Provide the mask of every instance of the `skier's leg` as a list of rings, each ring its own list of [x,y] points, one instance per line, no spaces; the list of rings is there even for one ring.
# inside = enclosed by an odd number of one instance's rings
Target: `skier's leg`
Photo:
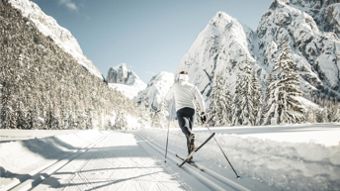
[[[192,132],[192,130],[194,123],[194,119],[195,111],[193,111],[195,110],[191,111],[188,117],[189,124],[190,132]]]
[[[195,146],[194,143],[195,136],[193,132],[192,133],[193,117],[194,113],[194,109],[190,108],[184,108],[185,118],[186,125],[184,126],[188,129],[187,130],[189,133],[187,137],[187,141],[188,153],[189,154],[193,151]],[[192,156],[189,160],[190,161],[192,160]]]
[[[178,109],[177,114],[178,122],[180,127],[182,131],[185,135],[187,140],[187,144],[188,154],[192,151],[191,141],[190,138],[193,134],[190,127],[192,122],[191,123],[190,116],[191,110],[194,110],[190,108],[183,108],[179,110]]]
[[[193,132],[192,131],[194,120],[194,116],[195,112],[192,108],[191,110],[189,110],[187,114],[188,114],[188,118],[190,133],[190,135],[188,139],[188,144],[189,144],[188,146],[191,153],[195,148],[195,144],[194,142],[195,140],[195,136]],[[193,158],[189,159],[192,160],[192,159]]]
[[[193,121],[193,117],[195,112],[194,109],[186,107],[187,108],[183,108],[180,110],[183,116],[185,123],[184,127],[187,129],[184,131],[188,132],[188,136],[189,135],[193,134],[192,129]]]
[[[189,132],[187,125],[188,127],[188,121],[183,114],[182,110],[181,108],[178,112],[177,110],[177,117],[179,126],[186,137],[188,137],[190,134],[190,130]]]

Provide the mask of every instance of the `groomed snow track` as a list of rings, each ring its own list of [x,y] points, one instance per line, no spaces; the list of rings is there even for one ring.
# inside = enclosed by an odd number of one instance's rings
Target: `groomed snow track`
[[[107,135],[100,138],[93,143],[90,144],[78,150],[71,156],[66,159],[63,159],[57,160],[48,164],[44,165],[30,173],[31,177],[27,177],[27,178],[20,181],[20,180],[16,179],[9,184],[8,184],[0,190],[0,191],[4,190],[15,191],[22,191],[31,190],[35,187],[37,186],[57,171],[65,166],[78,157],[85,153],[108,137],[108,135]]]
[[[251,190],[230,179],[202,165],[196,164],[197,168],[189,164],[185,164],[185,165],[181,167],[177,167],[178,169],[186,172],[193,177],[194,177],[202,183],[212,190],[230,190],[245,191],[249,191]],[[164,157],[164,148],[150,139],[145,137],[145,136],[138,134],[136,135],[148,145],[142,145],[146,150],[148,149],[144,147],[150,147],[159,153],[160,157],[160,158]],[[168,149],[167,162],[168,163],[176,164],[180,162],[180,158],[179,160],[175,155],[177,154],[173,151]]]

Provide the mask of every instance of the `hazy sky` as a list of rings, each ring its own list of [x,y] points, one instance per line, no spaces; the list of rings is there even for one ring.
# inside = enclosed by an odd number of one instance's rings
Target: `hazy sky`
[[[40,6],[45,13],[55,18],[60,25],[70,30],[77,39],[84,53],[97,67],[102,72],[105,77],[110,66],[115,66],[121,63],[126,63],[147,83],[152,76],[163,70],[167,71],[174,72],[181,59],[190,47],[200,31],[207,25],[209,20],[219,11],[223,11],[235,18],[252,29],[256,29],[262,15],[269,7],[273,0],[32,0]]]

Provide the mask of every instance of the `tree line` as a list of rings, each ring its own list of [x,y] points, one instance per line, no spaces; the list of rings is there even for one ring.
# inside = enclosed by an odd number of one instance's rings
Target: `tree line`
[[[309,96],[312,101],[302,98],[306,96],[301,89],[299,77],[292,58],[287,47],[286,47],[281,53],[274,67],[267,76],[264,84],[260,84],[259,82],[254,64],[246,59],[239,67],[239,72],[237,76],[236,85],[234,94],[231,93],[229,85],[225,76],[221,75],[217,75],[213,80],[212,87],[211,101],[209,111],[209,124],[214,126],[237,125],[268,125],[294,123],[315,122],[340,122],[340,105],[339,98],[332,96],[325,97]],[[315,103],[312,102],[318,103],[318,107]]]
[[[91,74],[86,68],[81,65],[70,55],[66,53],[54,43],[52,39],[41,34],[29,20],[23,17],[18,10],[14,9],[7,2],[2,2],[0,9],[0,120],[0,128],[7,129],[12,129],[16,128],[23,129],[68,129],[72,128],[87,129],[95,127],[100,128],[115,128],[115,121],[121,121],[122,113],[128,113],[142,118],[142,112],[135,108],[135,104],[116,91],[111,89],[103,80]]]

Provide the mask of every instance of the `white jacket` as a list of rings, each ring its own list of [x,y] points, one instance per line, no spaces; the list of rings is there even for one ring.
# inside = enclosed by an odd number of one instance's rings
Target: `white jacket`
[[[196,110],[196,108],[194,102],[196,99],[198,103],[202,112],[206,112],[206,110],[203,98],[201,94],[196,86],[186,81],[180,80],[181,81],[175,83],[171,88],[168,96],[166,97],[170,98],[169,97],[174,99],[176,111],[183,108],[187,107],[192,108]]]

